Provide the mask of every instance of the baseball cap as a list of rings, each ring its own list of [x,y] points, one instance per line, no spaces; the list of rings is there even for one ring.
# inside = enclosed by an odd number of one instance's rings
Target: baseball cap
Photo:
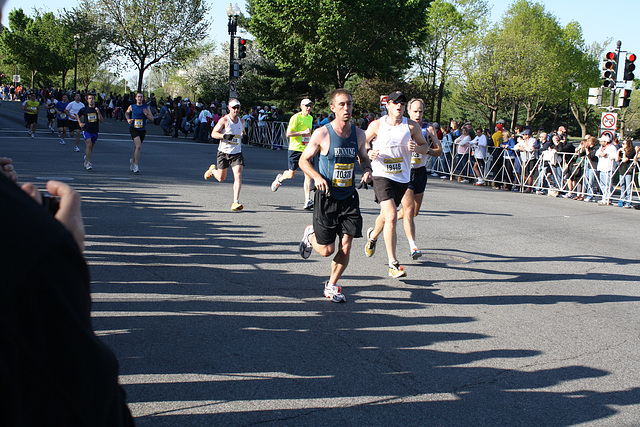
[[[531,131],[532,130],[527,129],[525,130],[520,134],[523,135],[528,135],[530,136],[532,134]]]
[[[240,106],[241,105],[239,101],[237,99],[233,99],[228,105],[229,108],[232,108],[236,106]]]
[[[306,98],[301,101],[301,105],[309,105],[313,104],[313,101],[309,100],[311,99]]]
[[[560,126],[558,129],[558,131],[562,131],[566,132],[566,128],[564,126]]]
[[[398,91],[395,91],[388,95],[387,100],[396,103],[402,102],[406,103],[407,102],[407,98],[406,97],[402,92]]]
[[[611,140],[609,136],[608,135],[604,135],[599,138],[600,143],[601,142],[605,142],[609,143]]]

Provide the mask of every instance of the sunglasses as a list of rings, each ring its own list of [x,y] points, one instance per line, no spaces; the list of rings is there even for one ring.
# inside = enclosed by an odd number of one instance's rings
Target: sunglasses
[[[233,109],[239,109],[239,106],[232,106],[234,107],[230,107]]]

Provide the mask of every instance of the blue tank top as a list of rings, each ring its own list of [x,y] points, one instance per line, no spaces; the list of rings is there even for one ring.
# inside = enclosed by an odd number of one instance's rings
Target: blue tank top
[[[330,145],[327,155],[320,155],[319,160],[319,172],[331,187],[331,195],[334,199],[343,200],[352,195],[355,191],[354,173],[358,150],[357,131],[355,126],[351,124],[351,133],[349,137],[345,139],[339,137],[333,129],[331,123],[326,125],[330,139]]]
[[[131,105],[132,112],[131,116],[134,122],[130,126],[138,130],[145,130],[145,127],[147,119],[143,111],[147,109],[147,104],[143,104],[139,106],[136,104]]]

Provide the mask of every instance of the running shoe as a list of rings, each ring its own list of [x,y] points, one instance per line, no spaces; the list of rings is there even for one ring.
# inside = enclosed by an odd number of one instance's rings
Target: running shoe
[[[92,170],[92,166],[91,162],[86,162],[85,167],[86,170],[88,171]]]
[[[415,248],[411,251],[410,256],[413,260],[417,260],[419,258],[423,255],[421,251],[419,249]]]
[[[485,181],[481,180],[479,180],[473,185],[478,186],[483,186],[485,183]]]
[[[308,199],[303,208],[303,209],[308,210],[312,210],[314,206],[314,201],[310,199]]]
[[[392,264],[389,264],[389,276],[395,278],[405,277],[406,273],[403,268],[399,263],[400,262],[396,261]]]
[[[271,189],[273,192],[277,191],[277,190],[282,183],[281,178],[282,180],[282,174],[278,174],[275,179],[272,183],[271,185]]]
[[[32,132],[30,135],[32,139],[35,139],[35,136]]]
[[[376,247],[377,239],[373,239],[372,240],[371,235],[374,229],[375,228],[371,227],[367,230],[366,235],[367,241],[365,245],[365,256],[370,257],[374,255]]]
[[[326,280],[324,290],[324,296],[328,298],[333,302],[338,303],[346,302],[346,298],[341,292],[341,287],[336,285],[328,286],[328,281]]]
[[[132,172],[136,174],[138,174],[140,172],[139,168],[137,164],[133,164],[133,167]]]
[[[434,177],[439,177],[439,175],[438,174],[434,172],[435,173],[431,173],[431,176]]]
[[[239,211],[243,210],[243,205],[237,202],[234,202],[231,206],[231,210],[234,211]]]
[[[75,146],[74,149],[75,152],[80,152],[80,150],[78,146]]]
[[[304,231],[303,237],[299,245],[299,251],[300,255],[303,259],[307,259],[310,257],[312,250],[312,245],[310,241],[310,237],[314,232],[313,225],[308,225]]]
[[[60,143],[61,145],[65,145],[66,143],[64,139],[62,138],[60,138]]]
[[[217,169],[217,167],[215,164],[211,164],[209,168],[204,174],[204,178],[205,180],[209,180],[213,175],[213,171]]]
[[[132,157],[130,160],[130,171],[132,171],[133,173],[134,169],[134,165]]]
[[[469,180],[468,179],[464,179],[459,182],[463,183],[469,183]]]

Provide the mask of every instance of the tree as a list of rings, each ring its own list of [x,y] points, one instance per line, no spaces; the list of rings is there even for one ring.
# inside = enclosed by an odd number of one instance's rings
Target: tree
[[[115,53],[132,63],[138,71],[138,91],[141,91],[145,71],[155,64],[180,64],[189,58],[207,30],[210,23],[205,18],[208,9],[203,0],[186,0],[179,2],[172,0],[83,0],[81,7],[86,13],[92,15],[94,20],[107,35],[107,39],[115,48]]]
[[[424,37],[425,13],[430,0],[398,0],[381,2],[373,0],[299,0],[295,2],[288,0],[248,0],[248,9],[250,16],[245,25],[254,36],[265,56],[274,61],[279,68],[293,70],[299,77],[315,83],[330,83],[336,88],[343,87],[352,76],[389,78],[400,75],[412,63],[411,48]]]
[[[442,103],[446,84],[450,76],[459,74],[464,58],[478,43],[480,36],[484,34],[488,24],[487,17],[490,10],[485,0],[435,0],[429,5],[426,23],[427,38],[425,43],[418,45],[416,52],[416,64],[419,75],[430,89],[430,96],[426,107],[430,110],[424,112],[429,117],[435,117],[436,122],[440,122]]]

